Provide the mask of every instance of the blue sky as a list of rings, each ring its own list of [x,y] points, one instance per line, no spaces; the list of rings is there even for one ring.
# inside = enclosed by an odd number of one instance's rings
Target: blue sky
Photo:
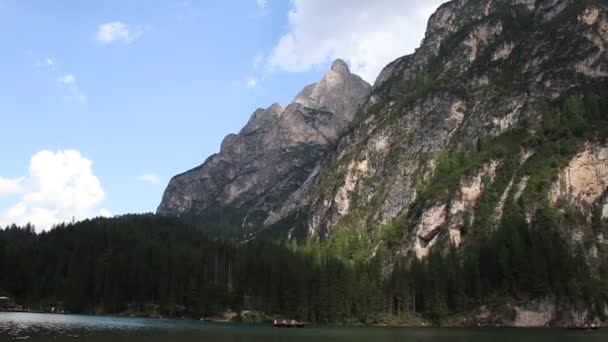
[[[241,128],[255,109],[277,102],[286,104],[306,85],[320,79],[332,60],[338,57],[345,59],[353,70],[372,82],[382,66],[398,56],[412,52],[421,40],[428,17],[441,1],[294,0],[190,1],[179,0],[129,1],[86,1],[0,0],[0,38],[3,44],[0,60],[0,157],[0,225],[33,221],[40,229],[73,217],[79,219],[92,216],[154,211],[171,176],[197,166],[218,149],[223,136]]]

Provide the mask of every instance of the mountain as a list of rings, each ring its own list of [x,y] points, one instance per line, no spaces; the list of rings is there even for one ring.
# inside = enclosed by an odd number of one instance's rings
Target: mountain
[[[608,112],[608,5],[607,1],[531,0],[455,0],[442,5],[430,19],[424,40],[415,53],[398,59],[384,68],[350,130],[343,135],[326,160],[310,199],[310,215],[306,221],[308,237],[324,241],[337,231],[368,235],[372,239],[387,230],[402,254],[412,252],[419,258],[426,256],[432,246],[446,239],[458,245],[468,236],[492,229],[515,212],[522,212],[529,224],[546,214],[561,227],[571,223],[570,238],[605,241],[608,212],[607,126]]]
[[[309,177],[319,169],[319,163],[331,145],[352,119],[360,105],[367,99],[371,86],[355,74],[351,74],[345,61],[336,60],[320,82],[306,86],[286,108],[276,103],[265,109],[257,109],[239,133],[226,136],[222,142],[220,152],[210,157],[201,165],[175,177],[170,181],[158,210],[159,214],[180,217],[203,223],[210,229],[236,231],[239,236],[257,232],[260,228],[273,223],[282,217],[280,211],[286,199],[300,188]]]
[[[530,223],[540,209],[576,210],[582,217],[576,236],[591,234],[604,238],[606,231],[604,223],[591,232],[591,217],[598,216],[600,222],[608,217],[605,125],[608,69],[607,47],[608,18],[605,1],[539,0],[455,0],[442,5],[430,19],[423,43],[413,54],[399,58],[384,68],[371,90],[360,78],[350,74],[345,63],[337,60],[321,82],[306,87],[285,110],[277,105],[257,110],[240,134],[226,136],[219,154],[210,157],[204,164],[171,180],[158,210],[160,214],[203,218],[208,225],[245,232],[255,232],[274,225],[292,230],[298,227],[308,239],[327,240],[338,230],[380,242],[383,234],[398,234],[401,253],[413,252],[418,258],[427,255],[431,247],[447,237],[458,246],[469,232],[498,225],[508,209],[519,206]]]

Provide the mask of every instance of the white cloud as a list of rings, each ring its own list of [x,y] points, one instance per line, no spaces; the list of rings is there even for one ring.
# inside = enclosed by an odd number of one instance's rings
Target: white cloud
[[[160,180],[160,178],[157,174],[151,173],[145,173],[147,174],[143,174],[136,177],[136,181],[137,180],[141,182],[144,182],[152,184],[158,184]]]
[[[5,226],[13,223],[21,225],[29,222],[35,225],[38,230],[50,228],[54,224],[71,221],[73,219],[79,220],[105,213],[97,208],[106,195],[98,179],[93,173],[91,168],[92,162],[75,150],[62,150],[55,152],[45,150],[37,153],[31,158],[29,168],[29,175],[24,183],[22,194],[18,202],[0,215],[0,226]]]
[[[99,216],[104,217],[111,217],[115,216],[111,213],[111,211],[105,208],[101,208],[99,211]]]
[[[253,88],[257,86],[258,82],[256,78],[254,77],[248,77],[246,81],[246,87],[249,88]]]
[[[87,98],[80,90],[76,82],[75,76],[71,74],[66,74],[58,77],[57,80],[58,84],[62,86],[66,87],[70,94],[68,98],[77,100],[82,103],[87,103]]]
[[[11,179],[5,178],[0,176],[0,197],[14,194],[18,193],[22,191],[22,184],[24,179],[23,177],[15,179]]]
[[[255,57],[253,62],[252,65],[254,69],[258,69],[262,64],[262,63],[264,60],[264,55],[261,53],[257,53]]]
[[[69,85],[71,84],[75,84],[76,80],[74,76],[71,74],[67,74],[57,78],[58,83],[63,84]]]
[[[336,0],[293,0],[291,9],[288,15],[289,27],[288,32],[279,39],[268,60],[268,66],[272,69],[276,68],[291,72],[305,71],[316,65],[324,64],[337,58],[342,58],[350,64],[351,70],[372,83],[383,67],[394,59],[412,52],[419,46],[424,34],[427,20],[432,13],[444,0],[413,0],[409,1],[397,0],[352,0],[348,1]]]
[[[265,9],[267,6],[267,0],[257,0],[257,6],[262,9]]]
[[[96,38],[97,41],[103,44],[109,44],[115,42],[120,42],[125,44],[129,44],[133,42],[139,38],[143,35],[144,31],[143,27],[139,26],[134,27],[130,27],[128,24],[120,22],[110,22],[99,25],[98,28]]]

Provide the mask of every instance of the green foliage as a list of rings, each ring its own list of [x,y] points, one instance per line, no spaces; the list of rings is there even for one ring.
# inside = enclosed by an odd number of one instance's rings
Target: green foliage
[[[411,227],[423,204],[447,199],[459,188],[461,180],[492,160],[501,161],[493,181],[486,180],[475,211],[475,221],[464,231],[467,235],[463,248],[457,252],[451,247],[446,247],[444,238],[432,250],[430,256],[421,262],[414,259],[404,271],[401,261],[396,268],[404,279],[392,283],[406,283],[406,278],[410,280],[407,290],[395,289],[391,291],[397,302],[408,297],[414,311],[423,313],[436,322],[440,322],[444,316],[507,298],[523,299],[550,296],[557,298],[561,304],[582,304],[588,307],[597,307],[608,300],[608,278],[590,271],[581,245],[568,243],[572,229],[579,228],[586,220],[578,210],[561,203],[559,212],[548,199],[548,193],[559,172],[582,147],[583,142],[590,140],[606,141],[608,123],[604,114],[608,112],[608,101],[601,86],[591,84],[587,90],[565,96],[532,128],[511,130],[495,138],[481,138],[476,145],[458,145],[440,154],[434,177],[410,210],[409,218],[399,218],[395,224],[400,227]],[[505,199],[501,223],[491,221],[498,201],[510,182],[517,184],[524,177],[528,177],[528,183],[519,200],[514,201],[513,190]],[[587,250],[593,244],[594,234],[586,234]],[[524,162],[521,158],[523,151],[534,151],[533,155]],[[393,228],[389,239],[402,240]],[[606,259],[603,255],[601,272],[606,272]],[[602,229],[602,220],[596,218],[594,225]],[[534,218],[530,224],[526,220],[526,216]],[[410,296],[401,295],[408,292]]]
[[[434,178],[430,185],[424,189],[421,195],[422,202],[429,199],[437,199],[446,197],[458,187],[462,178],[471,174],[485,164],[494,159],[500,160],[505,159],[510,159],[517,155],[521,150],[521,146],[528,136],[528,133],[522,129],[514,129],[492,139],[483,137],[479,140],[476,147],[469,145],[458,145],[453,148],[441,152],[438,158],[438,165],[436,169]]]
[[[343,322],[354,318],[362,322],[373,322],[378,314],[385,311],[383,285],[382,256],[355,262],[345,261],[350,257],[349,250],[337,239],[332,248],[322,248],[316,244],[282,246],[261,241],[237,245],[209,238],[199,229],[165,218],[146,215],[107,219],[95,219],[69,225],[61,225],[48,232],[36,234],[31,226],[21,227],[12,226],[0,231],[0,287],[20,303],[38,307],[60,306],[74,312],[117,313],[126,312],[142,314],[205,316],[219,313],[230,309],[237,312],[245,310],[320,322]],[[362,245],[359,250],[368,248]]]

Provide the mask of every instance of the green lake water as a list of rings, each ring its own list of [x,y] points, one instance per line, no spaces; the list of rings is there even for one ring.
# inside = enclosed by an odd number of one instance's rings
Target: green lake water
[[[0,313],[0,341],[88,341],[95,342],[148,341],[156,342],[167,341],[206,341],[210,342],[287,341],[291,342],[310,341],[369,341],[376,342],[401,341],[440,342],[444,341],[459,342],[469,341],[474,342],[529,341],[533,342],[588,341],[608,341],[608,330],[590,331],[574,331],[563,329],[525,329],[503,328],[404,328],[316,326],[299,329],[281,329],[273,328],[268,325],[255,325],[224,323],[211,323],[189,320],[174,320],[68,315],[17,313]]]

